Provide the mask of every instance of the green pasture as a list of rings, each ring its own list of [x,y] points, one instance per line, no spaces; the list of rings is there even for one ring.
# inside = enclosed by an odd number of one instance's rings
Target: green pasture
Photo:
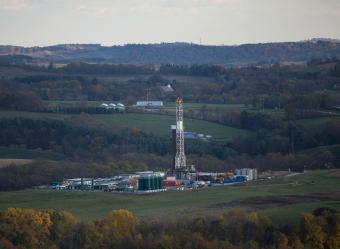
[[[105,214],[114,209],[128,209],[141,217],[155,219],[164,219],[176,216],[181,217],[189,217],[217,215],[227,211],[232,208],[241,208],[249,210],[255,210],[268,215],[279,221],[283,219],[294,219],[303,212],[310,211],[319,207],[326,206],[337,209],[340,209],[340,199],[318,201],[301,203],[291,203],[286,206],[282,206],[284,202],[276,206],[270,201],[270,197],[276,197],[294,195],[302,196],[314,193],[324,194],[327,193],[334,193],[340,190],[340,170],[315,171],[297,175],[276,178],[272,180],[261,181],[238,186],[226,186],[206,188],[198,190],[182,191],[181,192],[171,191],[149,195],[116,194],[103,192],[59,191],[40,189],[33,189],[20,191],[4,192],[0,192],[0,210],[10,207],[45,209],[66,210],[71,212],[80,219],[85,220],[90,220],[102,218]],[[238,205],[233,204],[251,197],[262,197],[266,196],[269,197],[268,202],[259,207],[254,207],[251,205]]]
[[[340,116],[329,116],[327,117],[322,117],[312,118],[302,119],[295,121],[298,124],[309,127],[313,128],[317,128],[319,126],[328,123],[326,122],[336,121],[340,121]]]
[[[122,114],[114,113],[112,114],[92,114],[87,116],[99,126],[103,124],[109,127],[121,129],[124,128],[136,128],[141,130],[141,131],[163,137],[170,136],[170,126],[176,123],[174,116],[152,114],[130,113]],[[190,119],[186,118],[184,121],[186,130],[212,136],[212,139],[218,141],[229,141],[239,136],[250,134],[249,131],[243,130],[207,121]],[[38,119],[45,118],[68,121],[79,120],[81,123],[81,114],[65,114],[45,113],[14,111],[6,111],[2,110],[0,113],[0,118],[5,117],[9,118],[20,117]]]
[[[196,103],[184,103],[184,108],[189,110],[192,109],[200,109],[204,107],[207,109],[228,110],[246,110],[251,109],[251,106],[248,106],[244,104],[214,104]],[[165,108],[175,108],[176,105],[175,102],[166,102],[165,104]]]
[[[56,100],[54,101],[44,101],[44,103],[52,107],[58,106],[73,107],[85,106],[88,107],[99,107],[102,103],[106,103],[108,104],[112,102],[108,101],[80,101],[72,100],[68,101],[64,100],[60,101]],[[114,101],[113,103],[115,103]]]
[[[174,116],[159,115],[153,114],[143,114],[130,113],[126,114],[104,114],[92,115],[96,120],[102,123],[115,127],[123,128],[128,127],[132,127],[137,128],[145,132],[154,134],[163,137],[170,136],[170,126],[176,123]],[[228,141],[240,136],[246,135],[250,133],[249,131],[243,130],[211,122],[200,120],[190,119],[186,118],[184,121],[185,129],[187,131],[202,133],[206,135],[211,135],[214,140],[224,141]]]

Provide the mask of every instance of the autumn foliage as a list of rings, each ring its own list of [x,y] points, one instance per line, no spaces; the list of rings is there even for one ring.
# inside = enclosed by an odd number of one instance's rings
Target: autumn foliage
[[[340,249],[340,213],[327,208],[320,208],[311,213],[303,214],[298,222],[283,224],[279,226],[273,223],[268,217],[259,215],[255,212],[247,212],[240,210],[232,210],[219,217],[199,218],[183,220],[169,219],[161,221],[142,220],[127,210],[113,210],[102,220],[90,222],[80,222],[68,212],[47,210],[39,211],[30,209],[10,208],[0,212],[0,249],[55,249],[59,248],[86,249],[122,248],[127,249],[131,248],[148,249],[181,249],[186,248],[203,249],[207,248],[228,249]]]

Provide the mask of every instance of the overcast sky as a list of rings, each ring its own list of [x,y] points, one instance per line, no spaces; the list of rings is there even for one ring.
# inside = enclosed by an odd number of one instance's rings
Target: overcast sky
[[[203,44],[235,44],[303,40],[315,37],[340,38],[340,0],[0,0],[0,44],[9,45],[39,46],[66,43],[99,43],[106,45],[133,43],[153,43],[178,41],[200,43],[200,38]]]

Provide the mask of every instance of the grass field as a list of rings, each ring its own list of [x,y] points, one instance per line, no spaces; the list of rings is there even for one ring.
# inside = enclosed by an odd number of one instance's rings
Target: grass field
[[[103,123],[116,127],[124,128],[125,127],[134,127],[146,132],[156,134],[156,135],[165,137],[170,135],[170,126],[175,123],[175,117],[171,116],[150,114],[142,114],[128,113],[130,114],[118,115],[120,114],[113,115],[103,114],[93,115],[97,120]],[[201,120],[189,119],[188,118],[184,120],[185,124],[185,129],[189,131],[201,133],[208,135],[212,135],[214,140],[228,141],[240,136],[249,134],[250,132],[245,130],[234,128],[206,121]]]
[[[251,107],[244,104],[214,104],[196,103],[184,103],[185,110],[186,109],[200,109],[204,106],[208,109],[229,110],[247,110],[251,109]],[[175,108],[175,103],[173,102],[166,102],[165,104],[165,108]]]
[[[299,152],[299,153],[308,154],[312,154],[321,153],[326,150],[330,151],[335,154],[338,155],[340,155],[340,144],[334,144],[336,145],[321,146],[310,149],[307,149]]]
[[[340,117],[336,116],[331,116],[333,117],[323,117],[313,118],[303,119],[295,121],[298,124],[313,128],[317,128],[319,126],[331,121],[335,120],[340,121]]]
[[[0,168],[8,167],[9,166],[13,164],[16,165],[23,165],[32,163],[33,160],[29,159],[23,159],[1,158],[0,161]]]
[[[102,103],[106,103],[108,104],[112,102],[115,103],[114,101],[72,101],[74,100],[68,101],[64,100],[60,101],[57,100],[53,101],[43,101],[44,103],[49,105],[50,106],[56,106],[60,105],[67,106],[82,106],[95,107],[99,107]]]
[[[255,210],[267,214],[278,221],[295,218],[302,212],[306,212],[324,206],[340,209],[340,170],[332,170],[328,171],[315,171],[293,176],[279,178],[269,181],[261,181],[240,186],[227,186],[180,192],[168,192],[149,195],[127,195],[99,192],[64,191],[42,190],[30,190],[7,192],[0,192],[0,210],[9,207],[66,210],[71,212],[82,220],[91,220],[100,218],[113,209],[125,208],[140,216],[155,219],[164,219],[176,216],[190,217],[206,215],[216,215],[224,212],[231,208],[241,208],[249,210]]]
[[[283,110],[269,109],[267,108],[262,110],[258,108],[255,108],[250,105],[242,104],[216,104],[196,103],[184,103],[184,109],[189,110],[202,109],[200,108],[204,107],[207,109],[225,111],[231,111],[235,110],[239,111],[260,112],[262,112],[268,114],[279,115],[283,115],[284,111]],[[166,102],[165,104],[165,108],[172,109],[176,108],[175,107],[175,103],[170,102]]]
[[[39,119],[43,118],[60,120],[64,120],[71,116],[71,115],[58,114],[54,113],[48,113],[32,112],[20,111],[4,110],[0,110],[0,118],[12,118],[19,117],[35,119]]]
[[[170,125],[175,124],[175,117],[171,116],[151,114],[128,113],[126,114],[93,114],[88,116],[99,124],[104,124],[110,127],[119,128],[137,128],[147,133],[151,133],[163,137],[170,136]],[[228,141],[240,136],[249,134],[249,131],[230,127],[202,120],[185,119],[185,129],[189,131],[201,133],[212,136],[213,139],[219,141]],[[79,115],[75,115],[44,113],[27,112],[17,111],[0,111],[0,117],[6,117],[47,118],[61,120],[74,119],[80,116]]]

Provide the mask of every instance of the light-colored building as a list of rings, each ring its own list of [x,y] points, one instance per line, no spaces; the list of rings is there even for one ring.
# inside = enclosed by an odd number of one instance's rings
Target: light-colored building
[[[102,108],[108,110],[113,110],[119,112],[125,112],[126,108],[124,104],[120,103],[114,104],[116,103],[105,104],[107,103],[103,103],[99,106]]]
[[[109,109],[116,109],[116,107],[117,105],[113,103],[110,103],[108,106]]]
[[[117,103],[116,108],[116,110],[121,111],[125,111],[126,108],[124,104],[120,103]]]
[[[163,107],[163,101],[137,101],[136,105],[134,106],[139,107],[155,107],[160,108],[158,107]]]
[[[245,176],[247,176],[247,180],[256,180],[258,178],[257,173],[257,169],[255,168],[245,168],[241,169],[236,169],[235,172],[236,175]]]

